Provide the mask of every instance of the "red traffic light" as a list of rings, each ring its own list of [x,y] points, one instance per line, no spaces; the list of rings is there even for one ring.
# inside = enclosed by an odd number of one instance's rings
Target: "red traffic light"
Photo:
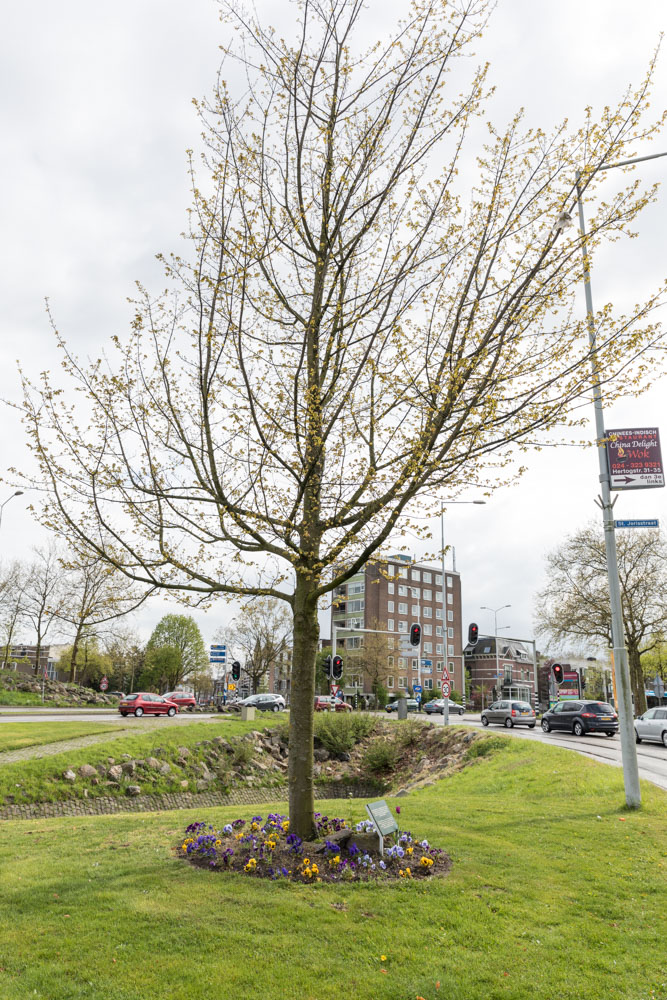
[[[477,644],[479,632],[477,623],[472,623],[469,625],[468,638],[468,643],[473,646]]]
[[[413,646],[419,646],[421,641],[421,625],[417,624],[412,624],[410,632],[410,644]]]
[[[337,655],[333,657],[332,664],[332,676],[334,680],[338,680],[342,678],[343,672],[343,659]]]
[[[562,665],[558,663],[552,664],[552,670],[554,678],[557,684],[562,683],[564,674]]]

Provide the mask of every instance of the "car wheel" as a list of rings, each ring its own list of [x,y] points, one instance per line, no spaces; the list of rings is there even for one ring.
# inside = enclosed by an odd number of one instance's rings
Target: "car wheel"
[[[481,719],[482,725],[486,727],[487,726],[489,725],[489,722],[487,717],[486,716],[482,716]]]
[[[528,726],[529,729],[534,729],[536,724],[534,723],[530,724]]]
[[[134,711],[134,713],[135,717],[139,717],[143,716],[144,712],[143,708],[139,707],[137,707]]]
[[[167,713],[169,717],[173,717],[176,713],[176,709],[174,707],[170,707]]]
[[[662,734],[662,742],[663,746],[667,747],[667,730],[664,730]]]
[[[504,724],[506,728],[513,728],[514,724],[512,719],[511,717],[507,717]]]
[[[635,742],[639,745],[642,741],[638,734],[636,730],[635,731]]]
[[[613,732],[607,732],[606,735],[610,738],[614,737],[616,734]]]
[[[544,733],[548,733],[547,734],[551,732],[551,727],[548,721],[549,720],[543,719],[541,723],[541,727]]]
[[[578,737],[582,737],[585,735],[585,731],[584,727],[581,722],[577,720],[573,725],[573,734]]]
[[[128,712],[122,712],[120,713],[122,717],[127,717]]]
[[[277,704],[272,706],[272,710],[273,712],[277,712],[280,710],[278,705]]]

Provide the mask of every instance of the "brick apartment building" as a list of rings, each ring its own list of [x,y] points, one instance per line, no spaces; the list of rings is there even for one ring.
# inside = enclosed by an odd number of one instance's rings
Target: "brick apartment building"
[[[462,625],[461,612],[461,576],[455,571],[445,571],[445,602],[443,606],[443,583],[441,570],[433,566],[416,562],[404,555],[396,555],[377,562],[369,563],[335,592],[332,606],[331,621],[336,630],[336,645],[345,662],[346,695],[361,689],[364,693],[371,693],[372,681],[367,675],[350,673],[351,657],[345,658],[345,652],[364,649],[364,635],[350,631],[351,627],[369,628],[378,627],[387,631],[387,673],[385,685],[390,695],[411,689],[419,677],[417,648],[401,649],[407,639],[412,624],[418,623],[422,625],[421,660],[421,684],[425,691],[440,688],[443,665],[446,661],[455,690],[463,691]],[[431,661],[431,665],[424,665],[423,660]]]
[[[8,668],[31,677],[39,676],[41,678],[42,674],[53,680],[66,680],[68,676],[66,672],[58,670],[58,662],[60,654],[64,646],[43,645],[40,649],[40,669],[36,670],[36,661],[37,649],[36,645],[16,644],[10,648],[8,660]]]
[[[472,701],[475,708],[479,709],[497,699],[509,697],[534,704],[534,675],[532,655],[521,642],[480,635],[475,646],[467,645],[464,651],[465,664],[470,684]],[[496,654],[496,640],[498,644],[498,649]]]

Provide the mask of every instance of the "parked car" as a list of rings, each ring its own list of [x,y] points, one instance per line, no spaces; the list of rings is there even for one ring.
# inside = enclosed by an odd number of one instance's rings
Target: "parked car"
[[[241,703],[242,706],[253,707],[261,711],[270,711],[277,712],[285,709],[285,702],[283,697],[277,694],[267,694],[258,694],[252,695],[244,699]]]
[[[316,712],[321,711],[331,711],[332,709],[337,712],[343,712],[352,711],[352,706],[339,698],[334,698],[330,696],[316,695],[314,702],[314,709]]]
[[[525,725],[532,729],[536,724],[536,717],[533,707],[527,702],[506,699],[497,701],[482,711],[481,716],[482,725],[496,724],[503,725],[507,728],[512,728],[517,725]]]
[[[642,740],[661,742],[667,748],[667,708],[661,708],[657,707],[650,709],[637,719],[634,722],[636,742],[641,744]]]
[[[106,691],[108,692],[104,692],[109,696],[123,698],[125,697],[125,693],[120,691]]]
[[[162,697],[173,702],[181,709],[193,709],[197,706],[197,702],[194,696],[191,692],[179,691],[165,693]]]
[[[172,717],[178,712],[178,705],[171,701],[156,694],[139,692],[125,695],[119,704],[119,711],[122,716],[133,714],[138,717],[148,714],[161,715],[165,714]]]
[[[410,698],[406,699],[408,712],[419,712],[419,703],[414,699]],[[396,700],[387,704],[386,711],[389,712],[397,711],[398,702],[402,699],[396,699]]]
[[[602,732],[611,737],[617,734],[619,726],[618,717],[613,707],[605,702],[572,700],[559,702],[551,709],[544,713],[541,724],[544,732],[559,731],[570,732],[577,736],[583,736],[590,732]]]
[[[435,713],[444,714],[444,699],[440,698],[441,699],[433,699],[425,703],[422,710],[427,714],[431,714]],[[455,714],[462,715],[464,714],[464,710],[462,706],[449,700],[449,715]]]

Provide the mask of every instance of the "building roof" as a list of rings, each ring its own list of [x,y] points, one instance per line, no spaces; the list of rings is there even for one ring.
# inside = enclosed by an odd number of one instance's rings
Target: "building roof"
[[[525,659],[530,658],[528,651],[523,643],[519,641],[505,640],[501,637],[498,638],[498,655],[507,659]],[[469,656],[495,656],[496,652],[496,638],[492,636],[484,636],[480,635],[477,642],[473,647],[469,642],[464,649],[464,655]]]

